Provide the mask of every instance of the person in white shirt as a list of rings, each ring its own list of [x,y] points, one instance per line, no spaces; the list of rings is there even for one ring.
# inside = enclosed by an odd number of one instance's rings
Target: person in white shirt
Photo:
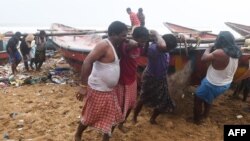
[[[202,80],[201,84],[197,89],[195,93],[194,101],[194,105],[193,122],[196,124],[201,124],[203,118],[207,118],[213,101],[216,98],[227,90],[228,90],[232,82],[233,78],[234,75],[238,66],[238,62],[239,58],[242,54],[240,48],[236,45],[234,36],[228,31],[221,31],[218,36],[215,42],[214,46],[210,46],[210,47],[206,49],[201,59],[201,60],[205,62],[209,62],[210,64],[208,68],[206,77]],[[203,104],[204,106],[204,111],[203,108]]]
[[[83,132],[88,126],[93,127],[100,130],[103,134],[103,141],[108,141],[111,135],[112,129],[114,129],[114,126],[123,121],[122,111],[120,106],[118,102],[116,87],[118,83],[120,75],[120,64],[119,66],[120,57],[119,48],[122,42],[126,40],[128,30],[127,26],[123,23],[119,21],[115,21],[110,24],[108,31],[108,38],[103,40],[99,42],[96,46],[88,55],[85,59],[83,64],[81,73],[82,83],[81,87],[79,91],[76,95],[77,99],[82,101],[86,95],[85,104],[82,110],[82,114],[81,121],[78,126],[75,136],[75,141],[81,141],[81,137]]]

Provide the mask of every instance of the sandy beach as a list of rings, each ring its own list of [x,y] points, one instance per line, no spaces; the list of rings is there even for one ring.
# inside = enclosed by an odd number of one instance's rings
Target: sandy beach
[[[75,131],[79,122],[81,110],[83,103],[79,101],[75,98],[75,93],[78,89],[79,75],[70,70],[67,74],[67,82],[57,84],[49,81],[30,84],[17,85],[1,86],[0,93],[0,140],[8,139],[10,141],[73,141]],[[150,125],[149,120],[152,111],[153,110],[145,106],[138,117],[138,123],[134,125],[131,121],[132,113],[130,116],[125,126],[129,128],[128,133],[123,133],[118,129],[115,130],[110,141],[164,141],[168,140],[173,141],[223,141],[223,125],[228,124],[250,124],[250,114],[242,110],[249,105],[250,98],[248,98],[247,102],[242,102],[241,99],[233,99],[230,97],[232,94],[232,89],[214,101],[210,116],[203,125],[196,125],[185,120],[192,115],[193,101],[193,94],[196,87],[189,86],[184,93],[177,93],[170,95],[176,100],[177,108],[174,113],[161,115],[157,118],[158,125]],[[28,72],[24,72],[22,66],[18,67],[19,74],[26,74],[34,76],[44,76],[51,70],[57,66],[65,66],[69,67],[66,62],[62,60],[60,53],[55,56],[46,60],[46,64],[42,65],[42,71],[38,72],[34,71]],[[102,135],[95,130],[88,128],[83,134],[83,141],[101,141]]]

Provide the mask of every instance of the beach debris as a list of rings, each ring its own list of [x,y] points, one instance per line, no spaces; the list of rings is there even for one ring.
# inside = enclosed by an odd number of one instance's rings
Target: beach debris
[[[9,81],[14,81],[15,80],[14,75],[10,75],[8,78]]]
[[[51,79],[51,81],[57,84],[65,84],[66,83],[65,80],[64,80],[57,76],[52,76]]]
[[[55,55],[55,51],[53,50],[46,50],[45,56],[46,54],[47,57],[51,57]]]
[[[12,118],[14,118],[19,114],[15,112],[11,113],[8,115]]]
[[[8,87],[7,86],[7,84],[3,82],[0,82],[0,88]]]
[[[24,80],[24,84],[31,84],[42,83],[40,82],[46,83],[48,79],[48,76],[41,76],[33,77],[31,76],[29,77]]]
[[[50,79],[53,83],[60,84],[66,84],[69,79],[69,78],[71,74],[71,72],[69,71],[71,71],[69,67],[63,67],[61,68],[56,68],[53,70],[49,72],[48,78],[50,78]]]
[[[18,121],[17,126],[18,128],[22,128],[24,125],[24,119],[23,121],[22,119]]]
[[[6,131],[3,135],[3,138],[4,140],[9,139],[9,135]]]
[[[181,98],[184,99],[185,98],[185,94],[182,94]]]
[[[238,118],[236,119],[239,119],[244,118],[242,117],[244,116],[240,115],[235,116]]]
[[[0,76],[2,77],[0,77],[0,82],[4,82],[9,81],[9,79],[5,77]]]
[[[63,57],[59,56],[56,50],[49,50],[47,53],[48,56],[54,56],[58,55],[58,56],[59,57],[52,59],[48,59],[45,63],[44,61],[45,70],[38,73],[35,73],[23,72],[24,65],[20,64],[17,69],[23,73],[19,73],[15,75],[11,75],[11,67],[10,65],[0,66],[0,88],[2,88],[10,86],[15,86],[17,87],[25,85],[31,85],[39,83],[48,83],[53,82],[50,84],[74,84],[75,82],[74,80],[70,79],[74,74],[69,65],[65,60]]]

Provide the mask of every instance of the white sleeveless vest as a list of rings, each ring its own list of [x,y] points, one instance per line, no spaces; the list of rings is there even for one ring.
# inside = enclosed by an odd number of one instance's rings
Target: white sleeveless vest
[[[209,67],[207,71],[207,75],[206,77],[209,82],[214,85],[218,86],[222,86],[228,84],[232,82],[233,78],[238,66],[238,59],[236,58],[231,58],[230,56],[229,62],[227,66],[224,70],[217,70],[213,68],[212,63]]]
[[[98,61],[94,62],[93,66],[92,71],[88,79],[88,84],[92,89],[100,91],[112,91],[115,86],[117,85],[120,75],[120,68],[119,61],[120,61],[112,44],[107,38],[106,40],[110,46],[111,47],[112,47],[115,58],[114,62],[108,63],[103,63]]]

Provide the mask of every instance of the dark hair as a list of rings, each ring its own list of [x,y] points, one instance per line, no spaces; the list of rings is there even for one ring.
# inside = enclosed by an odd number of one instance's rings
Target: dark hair
[[[132,34],[133,38],[149,38],[149,32],[147,28],[145,27],[139,26],[141,27],[136,27],[133,32]]]
[[[41,30],[39,34],[39,36],[46,36],[46,32],[43,30]]]
[[[172,34],[164,34],[162,37],[164,40],[166,44],[167,48],[168,52],[169,51],[177,47],[177,41],[176,37]]]
[[[215,48],[219,48],[223,49],[226,54],[233,58],[239,58],[242,54],[238,46],[236,45],[234,36],[228,31],[221,31],[216,39],[215,44]]]
[[[127,11],[131,11],[131,8],[128,7],[126,10]]]
[[[21,32],[17,31],[14,35],[17,37],[20,37],[21,36]]]
[[[141,8],[138,9],[139,12],[143,12],[143,9]]]
[[[108,28],[108,36],[117,35],[118,35],[123,32],[126,31],[128,31],[128,27],[126,26],[127,25],[119,21],[115,21],[111,23]]]

